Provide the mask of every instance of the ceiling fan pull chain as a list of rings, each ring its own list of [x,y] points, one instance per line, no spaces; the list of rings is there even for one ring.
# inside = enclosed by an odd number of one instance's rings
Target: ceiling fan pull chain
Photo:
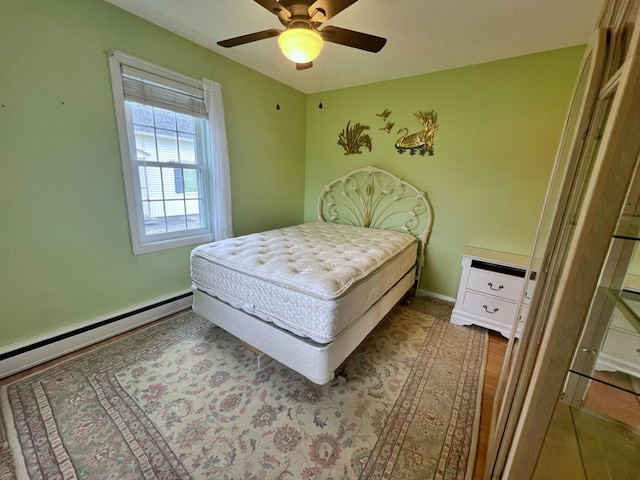
[[[320,57],[321,65],[321,73],[320,98],[320,102],[318,106],[319,110],[323,108],[322,98],[323,94],[323,80],[324,60],[324,52],[322,52]]]
[[[276,110],[280,110],[279,98],[280,82],[280,67],[279,69],[280,61],[280,53],[278,49],[276,49],[277,61],[277,87],[276,102],[277,100],[276,106]]]

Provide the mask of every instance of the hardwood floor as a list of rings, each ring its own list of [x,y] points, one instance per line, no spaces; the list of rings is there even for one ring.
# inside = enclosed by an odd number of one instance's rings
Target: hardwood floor
[[[485,369],[484,384],[483,388],[479,438],[473,476],[473,480],[483,480],[486,466],[486,458],[488,449],[493,403],[495,396],[497,385],[500,375],[508,341],[505,337],[493,331],[489,331],[489,338],[487,358]]]

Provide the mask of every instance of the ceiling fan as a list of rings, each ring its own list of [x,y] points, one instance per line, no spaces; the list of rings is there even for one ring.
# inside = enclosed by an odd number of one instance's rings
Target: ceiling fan
[[[333,26],[326,26],[321,30],[317,30],[325,22],[356,2],[356,0],[253,0],[257,3],[278,17],[279,21],[285,26],[285,30],[275,29],[269,29],[217,42],[222,47],[232,47],[277,36],[279,45],[284,55],[295,63],[298,70],[309,68],[313,65],[312,61],[319,55],[325,41],[343,45],[375,53],[380,51],[386,43],[386,39],[381,37]]]

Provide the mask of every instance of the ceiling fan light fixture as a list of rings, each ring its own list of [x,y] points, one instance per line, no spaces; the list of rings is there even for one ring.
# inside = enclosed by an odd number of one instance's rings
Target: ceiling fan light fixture
[[[319,33],[313,30],[305,28],[290,28],[282,32],[278,37],[278,42],[281,50],[284,55],[293,62],[301,64],[310,62],[317,58],[323,47],[323,40]]]

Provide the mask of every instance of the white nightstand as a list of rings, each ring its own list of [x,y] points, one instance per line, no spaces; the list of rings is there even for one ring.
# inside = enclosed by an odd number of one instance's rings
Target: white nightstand
[[[476,325],[497,331],[507,338],[511,335],[512,327],[516,318],[519,300],[522,293],[529,258],[525,256],[470,247],[466,247],[463,252],[463,258],[462,263],[463,269],[456,301],[451,318],[452,323],[460,325]],[[517,337],[521,331],[522,320],[526,315],[526,310],[532,289],[533,278],[527,288],[520,318],[520,327],[516,333]]]

